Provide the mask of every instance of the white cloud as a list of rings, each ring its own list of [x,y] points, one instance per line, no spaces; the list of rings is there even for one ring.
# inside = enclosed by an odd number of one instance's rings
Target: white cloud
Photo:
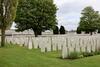
[[[76,29],[78,25],[81,14],[80,14],[83,9],[87,6],[92,6],[95,10],[100,11],[100,6],[99,8],[100,4],[99,5],[100,1],[100,0],[54,0],[54,2],[57,6],[59,10],[57,12],[58,25],[61,26],[59,25],[64,25],[66,28],[67,29],[69,30]]]

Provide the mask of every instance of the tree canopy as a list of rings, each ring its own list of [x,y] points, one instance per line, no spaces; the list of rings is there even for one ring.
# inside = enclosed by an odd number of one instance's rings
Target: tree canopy
[[[36,36],[40,33],[40,35],[42,31],[52,29],[57,23],[56,18],[56,14],[57,8],[55,4],[54,5],[53,0],[20,0],[19,3],[17,10],[16,20],[15,20],[17,31],[22,31],[26,30],[31,29],[33,30]]]
[[[12,24],[12,23],[14,20],[16,16],[16,10],[18,2],[18,0],[0,0],[0,19],[1,23],[0,21],[0,27],[5,27],[7,29],[8,28],[9,29]],[[4,20],[4,22],[1,21]]]
[[[100,23],[99,21],[100,17],[98,11],[95,11],[91,6],[87,6],[89,7],[86,7],[83,9],[81,14],[82,14],[81,18],[80,19],[79,27],[78,30],[80,28],[81,31],[85,31],[86,33],[89,32],[92,34],[92,32],[96,31],[97,28],[98,30],[98,23],[100,26],[99,22]]]

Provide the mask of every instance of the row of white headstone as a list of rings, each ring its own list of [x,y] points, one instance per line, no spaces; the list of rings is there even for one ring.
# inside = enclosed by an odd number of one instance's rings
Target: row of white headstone
[[[8,37],[6,38],[6,42],[9,43],[19,44],[20,46],[24,46],[29,48],[30,49],[35,48],[36,49],[40,48],[41,50],[41,52],[55,51],[60,50],[62,51],[62,58],[66,58],[70,53],[75,51],[78,52],[89,52],[94,51],[95,53],[95,51],[100,49],[100,37],[96,36],[66,36],[68,37],[64,36],[52,36],[48,37],[35,37],[37,38],[33,37],[10,37],[12,38]]]
[[[87,36],[89,37],[85,36],[87,37],[76,37],[78,38],[73,37],[67,38],[68,40],[66,41],[68,41],[66,45],[63,45],[62,56],[62,58],[67,58],[70,53],[73,52],[91,52],[89,53],[93,52],[98,51],[100,50],[100,38],[98,37],[91,37]]]

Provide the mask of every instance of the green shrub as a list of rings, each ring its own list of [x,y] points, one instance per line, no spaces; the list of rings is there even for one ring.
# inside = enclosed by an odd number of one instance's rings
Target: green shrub
[[[94,51],[94,55],[100,55],[100,51],[96,51],[95,53]]]
[[[72,52],[68,55],[68,59],[76,59],[80,58],[80,53],[76,52]]]
[[[91,52],[84,52],[83,55],[85,57],[93,56],[94,54],[94,52],[89,53]]]

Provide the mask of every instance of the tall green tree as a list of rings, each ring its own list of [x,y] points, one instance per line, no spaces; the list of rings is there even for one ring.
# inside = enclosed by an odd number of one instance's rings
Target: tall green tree
[[[64,26],[61,26],[60,29],[60,34],[65,34],[66,31]]]
[[[55,26],[53,30],[53,34],[59,34],[59,27],[57,26]]]
[[[18,2],[18,0],[0,0],[0,22],[1,36],[1,46],[3,47],[5,44],[5,30],[9,28],[14,20],[16,15],[16,10]]]
[[[82,31],[81,31],[80,27],[77,27],[76,33],[79,34],[81,34]]]
[[[40,34],[41,34],[42,31],[47,30],[54,28],[55,25],[57,24],[56,19],[56,14],[57,8],[55,4],[54,5],[53,0],[20,0],[19,3],[17,10],[16,22],[15,20],[17,30],[15,31],[22,31],[26,30],[31,29],[34,31],[36,37]]]
[[[86,33],[89,32],[90,32],[91,36],[92,34],[92,32],[96,31],[96,30],[98,27],[99,14],[97,10],[96,12],[91,6],[87,6],[89,7],[86,7],[83,9],[81,15],[82,13],[81,19],[80,17],[79,29],[80,27],[81,31],[85,31]]]

